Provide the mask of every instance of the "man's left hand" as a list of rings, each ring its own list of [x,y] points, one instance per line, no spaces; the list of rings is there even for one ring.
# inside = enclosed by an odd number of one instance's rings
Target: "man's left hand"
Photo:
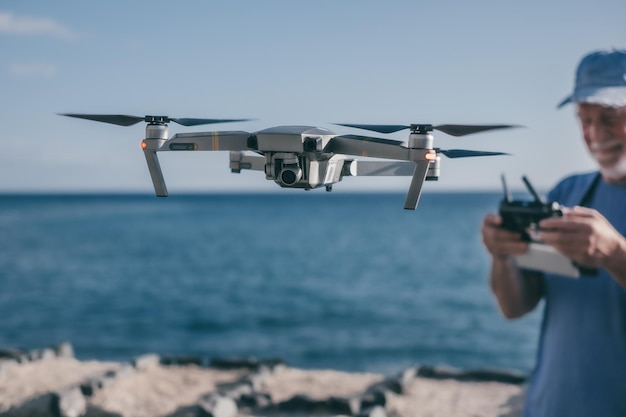
[[[565,210],[562,217],[553,217],[542,220],[539,224],[541,230],[538,235],[539,239],[545,243],[554,247],[557,251],[581,265],[592,267],[602,267],[609,261],[611,256],[623,246],[625,238],[613,227],[607,219],[596,210],[584,207],[577,206],[573,208]]]

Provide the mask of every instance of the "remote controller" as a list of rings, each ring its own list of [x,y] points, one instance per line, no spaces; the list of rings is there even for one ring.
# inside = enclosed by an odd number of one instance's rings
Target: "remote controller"
[[[504,198],[501,203],[499,209],[500,216],[502,217],[502,227],[506,229],[520,233],[523,240],[530,242],[536,242],[528,231],[538,230],[538,223],[545,218],[554,217],[559,217],[563,215],[563,208],[558,202],[547,202],[542,199],[525,176],[522,179],[531,195],[534,197],[534,201],[513,200],[509,192],[504,175],[501,176],[504,192]],[[574,262],[571,263],[579,272],[583,276],[596,276],[598,272],[597,268],[589,267],[585,267]]]
[[[538,229],[538,223],[543,219],[558,216],[562,216],[563,211],[561,205],[556,202],[545,202],[535,190],[528,179],[524,175],[522,178],[528,190],[535,199],[531,201],[517,200],[512,199],[508,189],[504,175],[501,176],[504,190],[504,198],[501,203],[499,209],[500,216],[502,217],[502,227],[512,231],[519,232],[524,240],[529,241],[533,240],[527,231],[531,230]]]

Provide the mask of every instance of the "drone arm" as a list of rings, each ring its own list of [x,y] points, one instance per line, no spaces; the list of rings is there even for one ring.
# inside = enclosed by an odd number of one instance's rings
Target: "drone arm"
[[[404,205],[404,209],[409,210],[415,210],[418,204],[421,193],[422,187],[427,175],[430,162],[428,161],[416,161],[416,164],[409,190]]]
[[[403,142],[392,140],[356,135],[340,135],[332,138],[326,147],[325,151],[340,154],[368,157],[409,161],[412,160],[410,150],[405,146]]]
[[[415,210],[418,204],[423,184],[426,179],[427,174],[430,167],[430,161],[398,162],[366,161],[357,160],[347,161],[347,163],[344,168],[343,176],[412,176],[412,179],[407,196],[405,201],[404,208],[408,210]]]
[[[415,170],[415,163],[406,161],[375,161],[353,160],[347,162],[345,170],[347,176],[412,176]]]
[[[241,131],[216,131],[212,132],[178,133],[174,135],[157,150],[162,151],[217,151],[224,150],[237,151],[248,150],[247,141],[250,133]]]
[[[246,155],[241,151],[230,151],[230,164],[231,172],[235,173],[239,173],[243,169],[253,170],[260,171],[265,171],[265,165],[266,161],[265,157],[261,156]]]

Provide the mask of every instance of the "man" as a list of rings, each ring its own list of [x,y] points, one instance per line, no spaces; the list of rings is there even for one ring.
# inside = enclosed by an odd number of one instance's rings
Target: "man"
[[[569,176],[561,181],[548,195],[550,201],[556,201],[565,207],[563,216],[544,219],[539,224],[539,239],[582,267],[597,268],[597,275],[573,278],[517,268],[514,256],[525,254],[529,245],[517,234],[500,228],[501,217],[491,214],[484,218],[481,232],[484,244],[492,257],[490,284],[502,313],[508,318],[520,317],[534,309],[543,298],[545,303],[536,364],[527,392],[524,415],[528,417],[549,416],[626,416],[626,103],[626,50],[592,52],[581,60],[577,70],[574,92],[558,106],[572,103],[576,108],[584,140],[591,155],[598,164],[599,172]]]

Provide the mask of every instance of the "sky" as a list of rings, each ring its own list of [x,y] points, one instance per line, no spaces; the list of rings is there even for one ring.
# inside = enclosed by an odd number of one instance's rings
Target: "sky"
[[[507,152],[508,156],[455,159],[442,158],[440,181],[426,183],[424,190],[501,190],[500,174],[505,174],[510,187],[523,189],[521,176],[526,174],[538,190],[547,190],[567,174],[592,170],[595,166],[582,142],[573,106],[557,110],[555,105],[572,91],[576,67],[582,56],[593,50],[626,47],[625,0],[570,1],[566,0],[517,2],[444,0],[428,2],[422,1],[319,0],[312,2],[267,0],[195,1],[24,1],[0,0],[0,145],[0,192],[152,192],[152,186],[140,144],[145,132],[143,124],[125,127],[63,117],[58,113],[91,113],[211,118],[252,118],[246,122],[194,127],[170,126],[170,133],[218,130],[254,131],[277,125],[307,125],[327,128],[339,134],[368,134],[331,123],[406,124],[515,124],[523,127],[456,138],[435,131],[435,146],[445,149],[457,148]],[[230,173],[227,152],[159,153],[169,193],[277,191],[281,188],[259,172]],[[334,186],[335,191],[403,191],[409,186],[410,177],[351,177]],[[406,141],[409,132],[405,131],[379,137]]]

